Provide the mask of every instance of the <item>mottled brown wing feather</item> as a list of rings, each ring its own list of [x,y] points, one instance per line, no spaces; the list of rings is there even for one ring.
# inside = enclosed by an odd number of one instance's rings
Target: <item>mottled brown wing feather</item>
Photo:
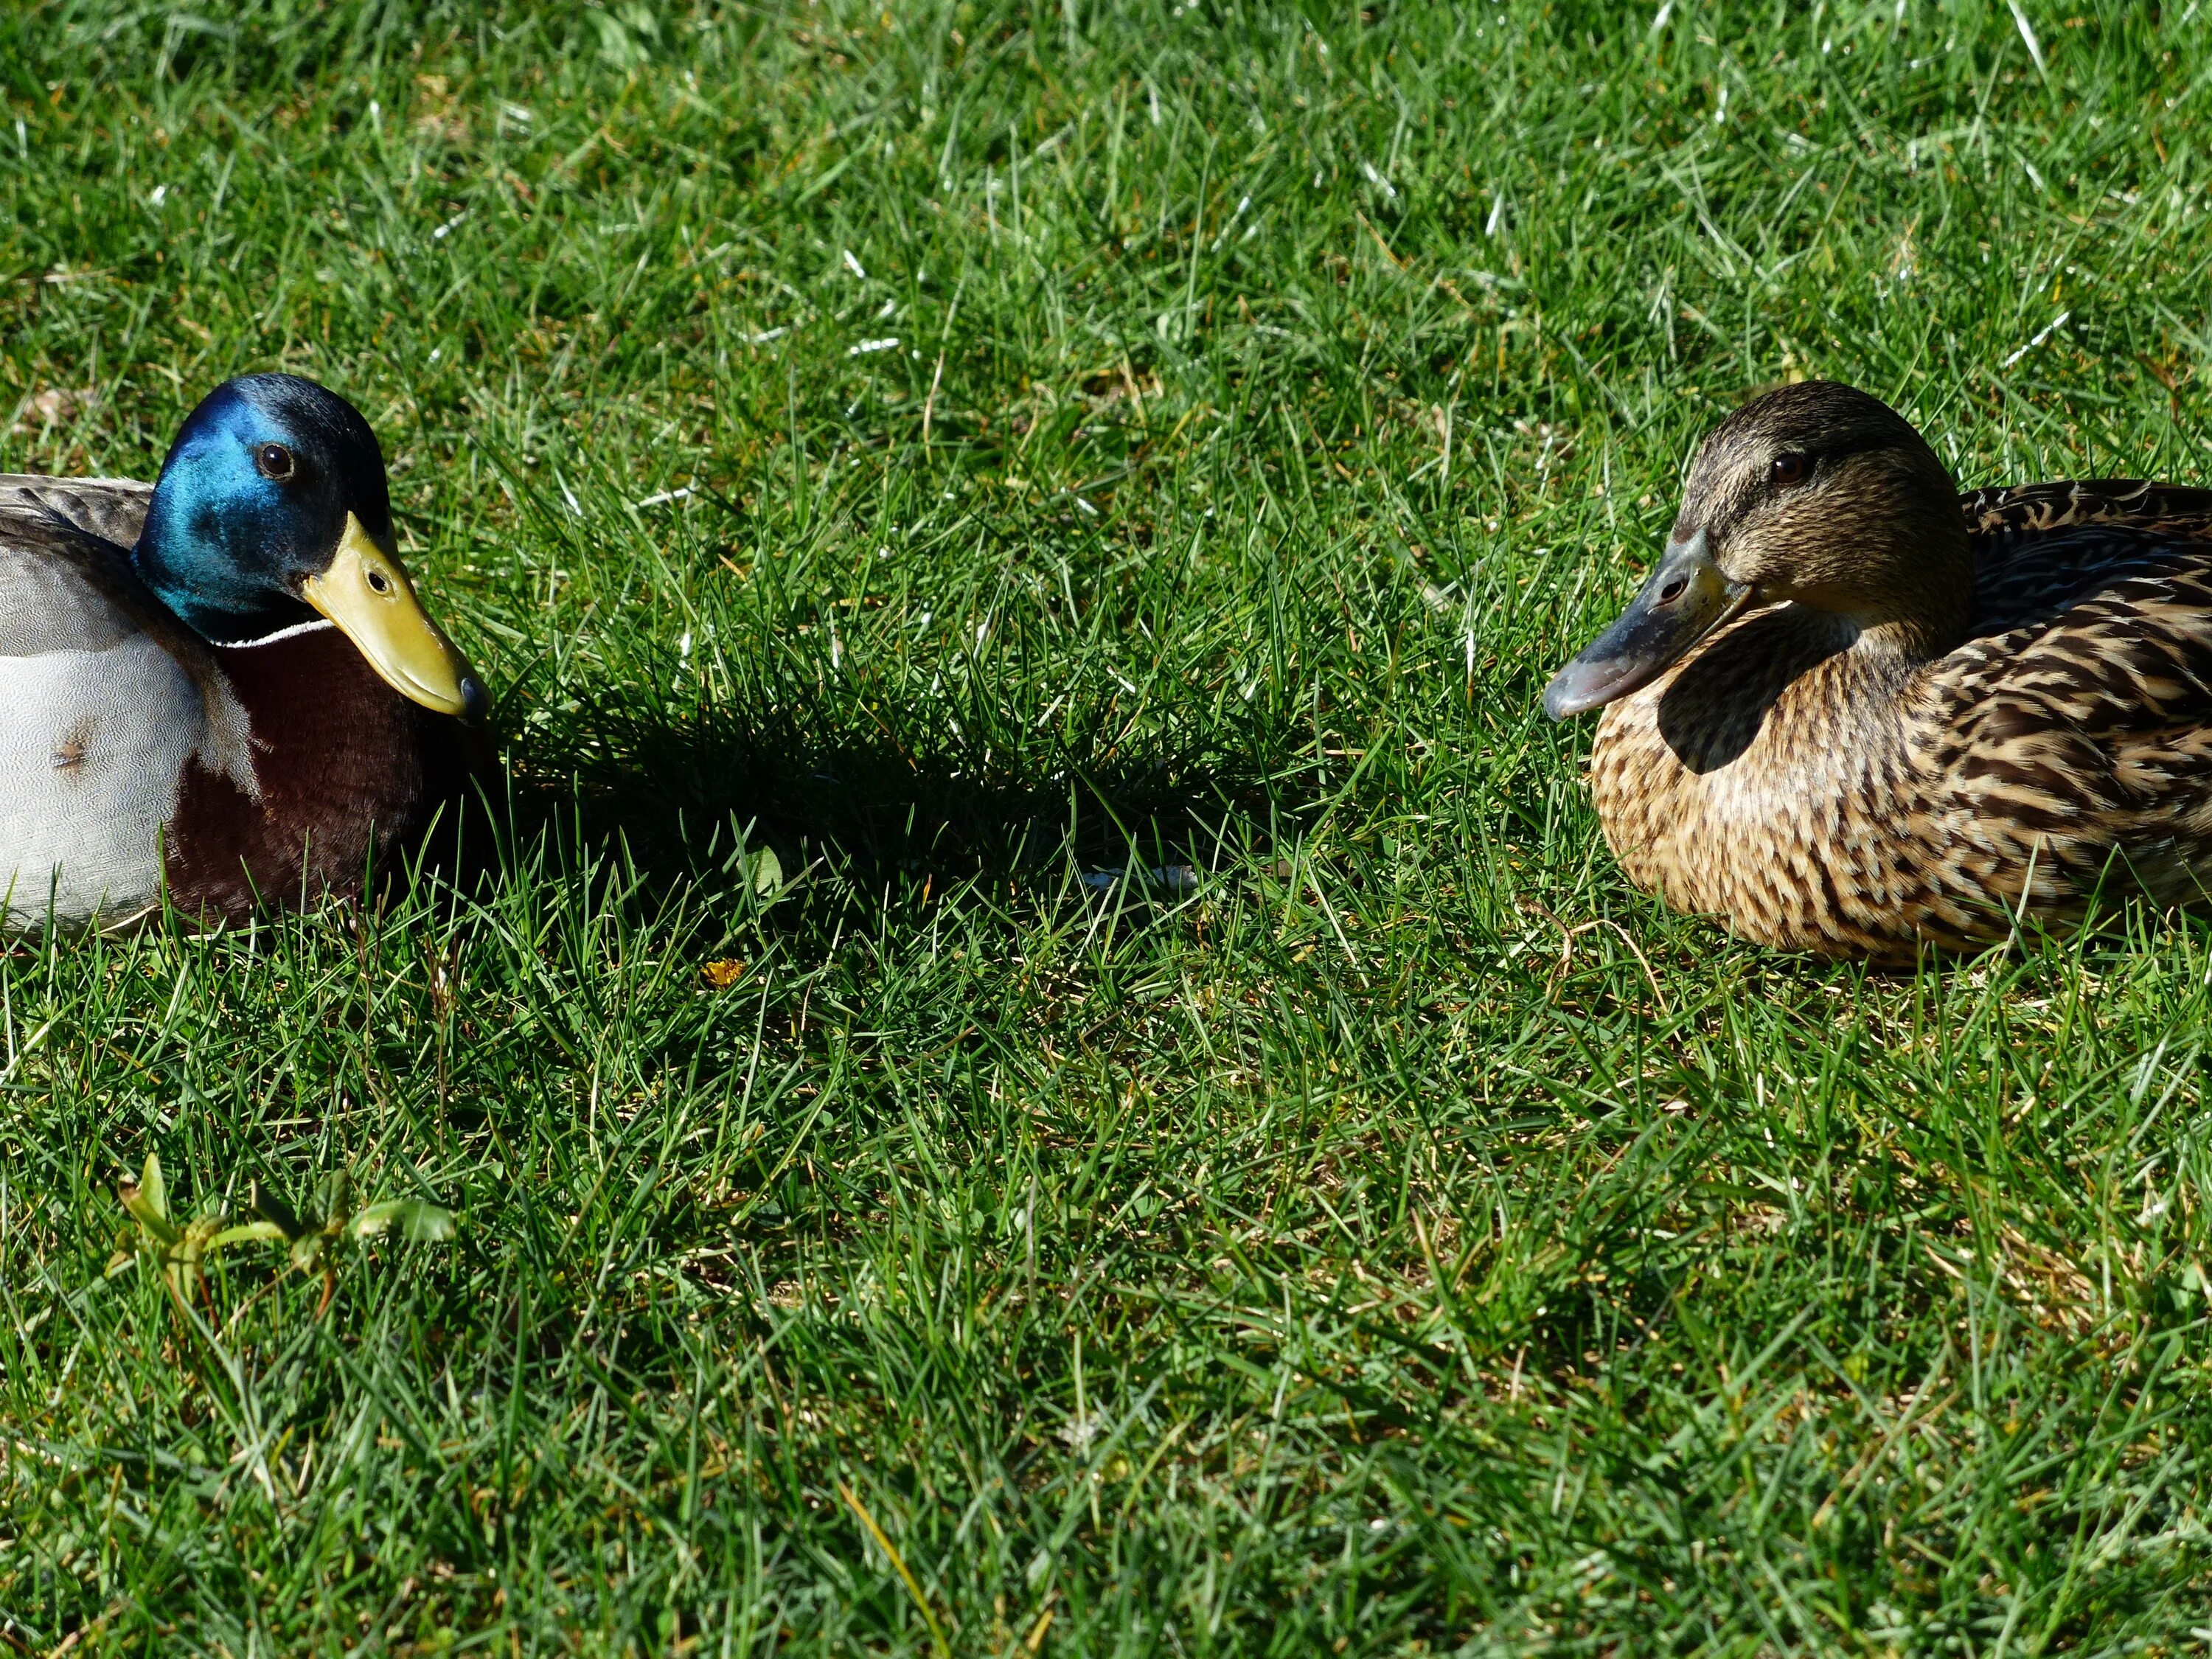
[[[2033,864],[2038,906],[2069,908],[2065,900],[2118,884],[2142,885],[2166,898],[2192,897],[2205,858],[2190,854],[2212,819],[2212,491],[2131,481],[2094,481],[1978,492],[1964,501],[1977,557],[1978,636],[1948,657],[1931,684],[1928,725],[1936,769],[1951,785],[1948,859],[1960,887],[2018,888],[1999,873]]]
[[[2133,556],[2179,544],[2212,541],[2212,490],[2129,480],[2099,480],[2028,485],[1975,492],[1961,501],[1975,560],[1980,635],[1998,632],[2032,620],[2048,617],[2074,601],[2084,588],[2110,578]]]

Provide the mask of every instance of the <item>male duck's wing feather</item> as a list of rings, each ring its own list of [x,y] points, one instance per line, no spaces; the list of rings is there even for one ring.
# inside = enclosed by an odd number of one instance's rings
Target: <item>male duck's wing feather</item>
[[[138,538],[152,498],[154,486],[140,481],[113,477],[60,478],[38,475],[0,475],[0,519],[27,515],[58,519],[116,546],[129,550]]]
[[[20,476],[0,476],[0,656],[33,656],[59,650],[103,650],[131,634],[159,629],[165,611],[140,581],[129,562],[129,550],[143,522],[151,491],[145,486],[125,480],[60,480]]]
[[[212,649],[164,606],[138,577],[128,557],[146,514],[152,486],[124,479],[58,479],[25,475],[0,475],[0,658],[25,658],[65,651],[100,652],[135,635],[149,636],[182,668],[199,693],[206,720],[194,746],[204,763],[258,798],[246,719]]]

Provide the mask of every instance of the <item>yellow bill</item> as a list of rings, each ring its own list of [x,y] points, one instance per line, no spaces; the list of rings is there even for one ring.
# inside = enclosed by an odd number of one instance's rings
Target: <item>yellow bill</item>
[[[306,579],[301,596],[355,644],[380,677],[400,694],[428,708],[448,714],[476,714],[482,708],[485,693],[467,661],[422,608],[398,555],[373,540],[355,516],[349,514],[335,557],[326,570]]]

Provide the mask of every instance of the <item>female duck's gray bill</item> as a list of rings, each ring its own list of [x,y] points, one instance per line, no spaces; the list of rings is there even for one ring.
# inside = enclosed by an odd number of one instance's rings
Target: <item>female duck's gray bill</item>
[[[1567,719],[1626,696],[1650,683],[1706,635],[1738,613],[1753,596],[1751,586],[1730,580],[1711,557],[1703,528],[1689,538],[1670,544],[1640,592],[1613,624],[1553,678],[1543,694],[1543,709],[1554,720]]]

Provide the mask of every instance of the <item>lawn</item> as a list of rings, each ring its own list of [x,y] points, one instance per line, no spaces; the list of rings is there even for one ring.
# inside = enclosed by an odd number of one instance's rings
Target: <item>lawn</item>
[[[20,944],[0,969],[0,1643],[20,1653],[1373,1654],[2179,1653],[2212,1644],[2212,926],[2145,911],[2090,942],[2036,938],[1904,975],[1771,956],[1633,892],[1606,853],[1577,775],[1590,730],[1541,720],[1543,681],[1633,590],[1698,432],[1758,386],[1826,374],[1899,401],[1970,485],[2075,475],[2212,479],[2212,19],[2192,3],[1377,4],[1370,10],[1126,3],[555,7],[9,3],[0,12],[0,468],[151,476],[185,410],[229,374],[283,366],[345,392],[385,443],[404,547],[431,604],[492,680],[510,786],[489,882],[212,934]],[[232,1244],[179,1298],[149,1259],[109,1275],[126,1179],[154,1153],[176,1216],[247,1213],[251,1183],[313,1216],[331,1184],[452,1209],[450,1241],[337,1240],[326,1280],[265,1242]]]

